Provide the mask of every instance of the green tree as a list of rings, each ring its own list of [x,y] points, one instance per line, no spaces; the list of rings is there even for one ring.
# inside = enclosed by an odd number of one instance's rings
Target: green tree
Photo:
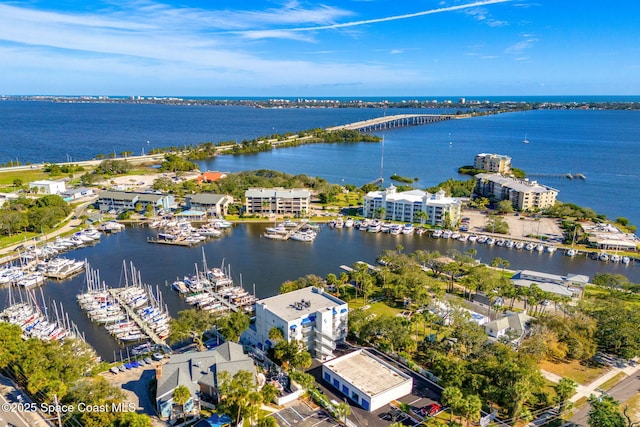
[[[23,349],[22,330],[19,325],[16,325],[4,322],[0,322],[0,368],[6,368],[13,362],[21,358],[21,356]]]
[[[218,331],[224,336],[225,340],[230,341],[238,342],[241,335],[249,326],[250,322],[249,316],[243,311],[236,311],[238,312],[233,312],[226,316],[219,319],[218,324]]]
[[[173,394],[173,402],[180,407],[181,412],[184,416],[185,412],[184,407],[187,402],[191,399],[191,392],[185,385],[180,385],[174,389]]]
[[[498,202],[496,206],[496,210],[501,214],[506,214],[514,212],[514,210],[512,202],[508,200],[503,200],[499,202]]]
[[[232,376],[226,371],[218,372],[218,391],[220,399],[218,409],[222,412],[234,416],[238,425],[242,417],[253,417],[259,409],[262,402],[260,393],[258,393],[253,373],[243,370],[239,370]]]
[[[151,427],[151,418],[146,414],[142,414],[134,412],[123,412],[118,418],[115,422],[115,427]]]
[[[464,401],[463,395],[459,388],[451,386],[443,388],[441,400],[444,405],[449,407],[451,418],[456,414],[460,414],[464,409],[463,407]]]
[[[260,391],[262,394],[264,403],[270,403],[274,402],[279,392],[275,385],[271,384],[272,383],[268,383],[264,385]]]
[[[278,363],[286,367],[301,368],[308,368],[312,362],[312,358],[310,354],[306,349],[305,345],[301,341],[293,340],[289,342],[282,340],[277,342],[273,349],[273,360]]]
[[[574,395],[577,387],[577,383],[571,379],[563,377],[554,387],[556,394],[555,398],[555,402],[559,407],[559,413],[564,414],[566,410],[570,409],[571,402],[569,401],[570,397]]]
[[[258,420],[258,427],[278,427],[278,423],[277,422],[273,416],[264,416]]]
[[[341,402],[336,405],[334,405],[338,419],[346,425],[347,421],[347,417],[351,414],[351,409],[350,405],[345,402]]]
[[[628,427],[626,420],[620,412],[619,407],[619,402],[609,395],[604,395],[598,398],[592,395],[589,400],[591,407],[589,411],[588,420],[590,427]]]
[[[269,331],[268,335],[268,339],[273,342],[276,342],[283,339],[283,333],[281,329],[277,327],[272,327]]]
[[[191,339],[197,346],[199,350],[204,350],[203,337],[204,332],[213,328],[217,319],[217,315],[207,311],[199,311],[195,309],[180,311],[177,318],[170,320],[170,328],[172,332],[169,338],[169,343],[177,343]]]

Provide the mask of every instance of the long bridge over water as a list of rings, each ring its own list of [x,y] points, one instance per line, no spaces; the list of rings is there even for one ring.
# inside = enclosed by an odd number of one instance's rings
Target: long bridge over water
[[[385,116],[327,128],[326,131],[333,131],[346,129],[349,130],[356,130],[362,132],[370,132],[375,131],[409,126],[422,125],[439,122],[447,120],[470,117],[469,115],[417,114],[403,114],[399,115]]]

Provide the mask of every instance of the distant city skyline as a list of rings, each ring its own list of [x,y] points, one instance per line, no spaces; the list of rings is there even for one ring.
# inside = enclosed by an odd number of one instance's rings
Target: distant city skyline
[[[143,0],[117,2],[36,0],[0,2],[0,95],[29,95],[252,96],[312,97],[417,96],[640,95],[640,26],[636,25],[640,3],[616,1],[611,2],[539,0],[425,0],[408,2],[385,0],[328,0],[323,3],[300,1],[192,1],[187,8],[184,3]]]

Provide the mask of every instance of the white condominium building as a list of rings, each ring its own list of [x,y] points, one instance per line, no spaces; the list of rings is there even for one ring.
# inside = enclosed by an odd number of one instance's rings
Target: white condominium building
[[[364,198],[363,215],[368,218],[378,217],[384,209],[384,219],[412,223],[420,223],[444,226],[448,217],[449,224],[456,224],[459,220],[462,203],[458,198],[447,197],[445,192],[441,190],[434,194],[419,190],[412,190],[404,192],[397,192],[395,186],[392,185],[383,191],[371,191]],[[424,212],[425,216],[418,212]]]
[[[526,179],[518,179],[504,176],[497,174],[488,174],[483,173],[475,175],[476,183],[474,191],[476,195],[487,198],[494,201],[510,200],[515,208],[522,211],[527,211],[552,207],[556,202],[558,190],[550,187],[539,184],[535,181],[530,181]]]
[[[281,330],[284,339],[288,341],[297,340],[303,342],[310,353],[315,357],[321,359],[331,358],[337,342],[345,339],[347,334],[348,304],[340,299],[325,292],[321,288],[309,287],[260,300],[256,302],[256,319],[255,326],[256,330],[257,348],[266,350],[276,344],[269,340],[269,332],[273,327]]]
[[[268,214],[301,215],[309,212],[310,200],[311,195],[309,190],[303,189],[263,188],[251,188],[246,190],[245,195],[246,200],[245,205],[247,214]]]

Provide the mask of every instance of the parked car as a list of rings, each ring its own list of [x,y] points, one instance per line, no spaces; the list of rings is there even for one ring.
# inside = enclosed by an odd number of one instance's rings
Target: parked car
[[[442,410],[442,407],[437,403],[433,403],[422,407],[415,411],[415,412],[424,417],[430,417],[436,414]]]

